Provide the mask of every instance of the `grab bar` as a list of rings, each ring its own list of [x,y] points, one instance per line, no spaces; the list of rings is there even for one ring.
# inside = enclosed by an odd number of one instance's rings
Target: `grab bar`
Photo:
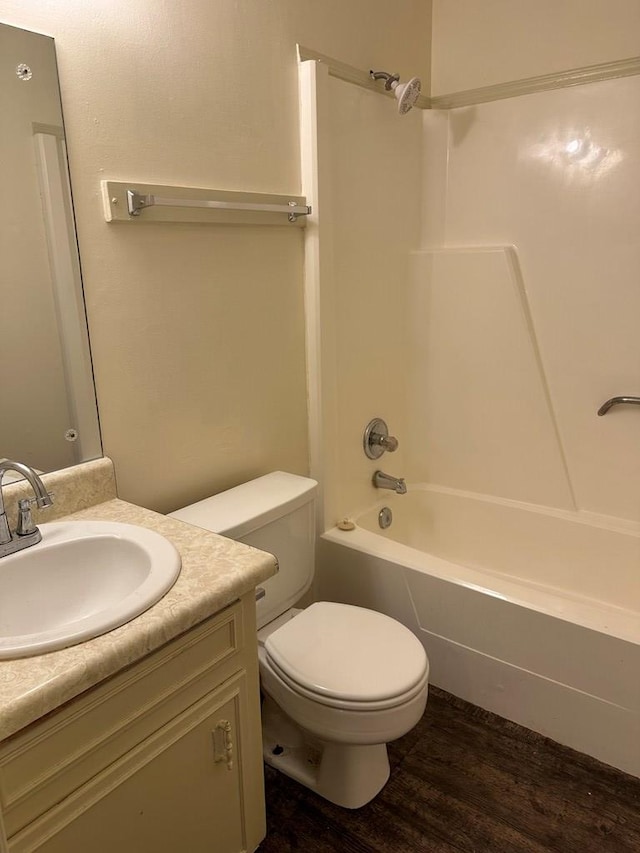
[[[622,404],[627,404],[640,405],[640,397],[626,396],[618,396],[609,399],[598,409],[597,414],[599,416],[603,416],[614,406]]]

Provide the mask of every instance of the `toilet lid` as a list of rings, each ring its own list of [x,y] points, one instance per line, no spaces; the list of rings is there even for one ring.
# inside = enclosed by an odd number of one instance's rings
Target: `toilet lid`
[[[425,652],[420,642],[404,625],[383,614],[355,606],[320,601],[311,605],[270,635],[265,642],[265,651],[274,664],[293,681],[309,691],[323,696],[352,701],[371,702],[392,698],[408,692],[424,679],[428,664]]]

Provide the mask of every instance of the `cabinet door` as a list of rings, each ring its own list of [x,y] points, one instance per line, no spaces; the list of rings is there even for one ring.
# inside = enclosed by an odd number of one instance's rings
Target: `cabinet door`
[[[46,840],[33,844],[10,846],[11,851],[32,850],[42,853],[115,853],[188,853],[237,853],[246,849],[242,797],[242,761],[239,722],[246,689],[245,678],[243,672],[224,686],[204,697],[74,794],[76,817],[50,835],[53,826],[50,819]]]

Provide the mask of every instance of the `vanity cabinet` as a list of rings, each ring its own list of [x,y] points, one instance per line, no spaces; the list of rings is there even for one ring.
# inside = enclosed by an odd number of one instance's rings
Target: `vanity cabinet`
[[[4,742],[0,747],[0,793],[8,853],[114,853],[236,853],[254,850],[265,835],[264,799],[254,599],[250,595]]]

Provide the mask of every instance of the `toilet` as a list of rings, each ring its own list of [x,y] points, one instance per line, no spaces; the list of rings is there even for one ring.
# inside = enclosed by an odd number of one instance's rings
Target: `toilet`
[[[280,571],[262,585],[256,596],[260,681],[264,699],[262,707],[263,749],[264,761],[337,805],[359,809],[379,793],[390,775],[386,744],[410,731],[420,720],[427,702],[429,664],[422,644],[405,626],[383,614],[356,606],[331,602],[316,602],[303,609],[294,607],[311,585],[314,571],[316,481],[284,472],[274,472],[171,513],[173,517],[277,555]]]

